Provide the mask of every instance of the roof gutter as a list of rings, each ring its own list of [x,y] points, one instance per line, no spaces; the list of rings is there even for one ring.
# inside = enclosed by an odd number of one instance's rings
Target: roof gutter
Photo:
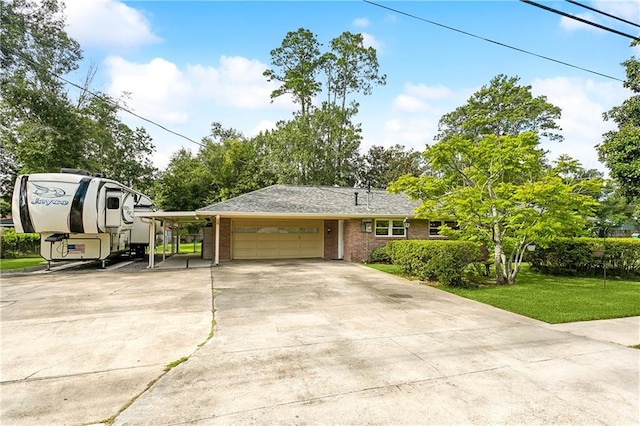
[[[218,216],[222,218],[274,218],[297,219],[350,219],[373,218],[415,218],[414,214],[393,214],[373,213],[369,212],[360,214],[342,214],[320,213],[286,213],[264,212],[229,212],[215,211],[167,212],[159,212],[136,212],[134,216],[149,218],[153,217],[157,219],[183,219],[202,220],[213,217]]]

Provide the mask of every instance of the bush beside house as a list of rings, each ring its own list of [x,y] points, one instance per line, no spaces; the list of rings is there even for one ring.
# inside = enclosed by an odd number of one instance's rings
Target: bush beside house
[[[379,259],[389,258],[393,264],[399,266],[406,273],[417,277],[422,280],[436,281],[446,285],[457,285],[462,283],[463,273],[467,266],[478,260],[481,252],[478,244],[466,241],[434,240],[405,240],[401,241],[392,241],[387,244],[384,249],[378,250],[374,256]]]

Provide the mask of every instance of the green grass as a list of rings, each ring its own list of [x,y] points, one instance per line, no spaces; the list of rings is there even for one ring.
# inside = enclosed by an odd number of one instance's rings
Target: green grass
[[[41,265],[47,262],[41,257],[37,256],[38,257],[26,257],[11,259],[0,259],[0,270],[11,270],[22,269]]]
[[[194,250],[194,243],[181,243],[179,249],[178,253],[182,254],[195,253],[200,253],[201,251],[202,242],[196,242]],[[162,244],[158,246],[156,246],[155,250],[157,254],[162,254],[163,250]],[[168,244],[165,249],[166,254],[171,252],[171,246]]]
[[[381,264],[373,263],[371,264],[366,264],[366,266],[383,272],[398,276],[409,279],[413,278],[404,273],[400,267],[395,265],[389,264]]]
[[[509,311],[550,323],[558,323],[627,317],[640,315],[640,281],[608,279],[605,288],[603,278],[587,278],[544,275],[531,271],[526,264],[517,279],[517,284],[508,286],[489,285],[476,288],[460,288],[440,285],[439,289]],[[393,265],[374,265],[368,265],[376,269],[402,276],[402,272]]]
[[[165,366],[164,370],[168,372],[169,371],[182,363],[188,360],[188,357],[181,357],[179,359],[169,363],[165,365]]]

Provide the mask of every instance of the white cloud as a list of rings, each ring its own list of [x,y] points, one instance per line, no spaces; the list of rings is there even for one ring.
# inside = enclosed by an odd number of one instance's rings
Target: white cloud
[[[161,58],[156,58],[146,64],[140,64],[129,62],[120,57],[111,56],[106,59],[107,73],[110,79],[110,84],[108,91],[111,95],[117,97],[125,92],[130,93],[129,106],[137,113],[150,119],[160,120],[165,123],[185,123],[188,119],[186,104],[190,91],[189,83],[183,72],[174,64]]]
[[[368,33],[362,32],[363,42],[364,47],[368,48],[369,47],[373,47],[379,53],[382,51],[383,47],[384,47],[382,43],[377,40],[374,36]]]
[[[411,112],[409,113],[427,111],[429,107],[427,103],[416,97],[411,96],[406,94],[399,94],[393,101],[393,106],[399,110],[405,112]]]
[[[598,10],[623,19],[633,22],[638,22],[640,15],[640,1],[636,0],[624,0],[614,1],[609,0],[605,1],[593,1],[590,6]],[[580,13],[572,13],[572,14],[586,20],[620,30],[624,32],[629,32],[633,34],[633,30],[624,30],[621,24],[625,28],[631,28],[626,24],[622,23],[618,20],[603,15],[590,12]],[[560,27],[567,31],[590,30],[588,31],[603,33],[601,29],[578,21],[567,17],[560,18]],[[640,32],[635,31],[635,35],[640,35]]]
[[[565,140],[561,143],[545,142],[543,147],[549,150],[551,160],[556,158],[561,154],[567,154],[577,159],[587,168],[597,168],[604,171],[604,166],[598,161],[595,146],[602,141],[602,134],[616,127],[613,123],[604,121],[602,117],[603,112],[608,111],[611,107],[619,104],[631,94],[618,84],[608,82],[600,83],[580,78],[555,77],[546,79],[537,79],[532,82],[532,92],[535,96],[545,95],[548,101],[562,109],[562,117],[559,122]]]
[[[262,73],[269,67],[260,61],[247,59],[239,56],[234,57],[222,56],[220,60],[220,67],[197,65],[188,65],[186,72],[197,96],[204,97],[214,100],[217,104],[234,107],[253,109],[267,107],[271,104],[270,94],[277,87],[276,83],[268,83]],[[274,101],[274,105],[286,108],[291,108],[291,97],[283,96]]]
[[[443,85],[436,85],[416,84],[409,82],[404,85],[402,93],[398,94],[392,101],[393,108],[387,110],[378,117],[367,131],[364,139],[366,144],[365,149],[372,145],[391,146],[395,144],[400,144],[420,152],[424,151],[426,144],[432,144],[436,134],[439,120],[443,114],[454,109],[461,104],[474,90],[468,89],[453,90]]]
[[[161,120],[166,123],[186,123],[189,118],[189,109],[195,108],[197,103],[208,103],[211,109],[218,107],[230,107],[242,109],[278,108],[288,110],[295,109],[290,96],[282,96],[271,103],[270,94],[276,87],[275,83],[269,83],[261,73],[268,67],[259,61],[238,57],[221,56],[219,67],[198,64],[188,65],[182,70],[177,65],[162,58],[156,58],[147,63],[130,62],[121,57],[113,56],[106,59],[107,74],[110,81],[108,92],[113,96],[119,96],[124,92],[130,93],[130,106],[139,114],[151,119]]]
[[[370,21],[366,18],[362,17],[364,18],[357,18],[353,21],[353,25],[356,27],[366,28],[366,27],[370,26]]]
[[[424,84],[420,84],[416,85],[412,83],[406,83],[404,87],[405,92],[410,95],[419,97],[423,99],[444,99],[451,98],[454,94],[452,90],[446,87],[441,85],[433,86],[428,86]]]
[[[570,32],[578,30],[590,30],[596,32],[602,31],[595,27],[579,21],[574,19],[563,16],[560,20],[560,26],[565,30]],[[589,13],[584,13],[580,14],[574,14],[574,16],[593,22],[597,22],[596,18],[593,14]]]
[[[637,0],[633,1],[615,1],[608,0],[604,1],[594,1],[592,5],[594,8],[618,17],[637,23],[640,16],[640,4]]]
[[[404,87],[404,91],[393,99],[393,106],[400,111],[412,113],[417,112],[430,112],[435,115],[440,111],[431,105],[429,101],[438,100],[450,100],[455,97],[455,93],[448,88],[440,85],[436,86],[428,86],[424,84],[405,83]]]
[[[152,32],[150,24],[145,15],[140,11],[115,0],[66,0],[66,6],[67,24],[70,35],[76,39],[84,46],[97,46],[107,48],[131,48],[146,44],[159,42],[160,38]]]
[[[409,149],[413,149],[420,152],[424,151],[426,144],[432,143],[437,128],[436,125],[437,121],[421,118],[408,118],[399,119],[395,118],[384,123],[384,136],[380,144],[388,147],[397,144],[402,145]]]

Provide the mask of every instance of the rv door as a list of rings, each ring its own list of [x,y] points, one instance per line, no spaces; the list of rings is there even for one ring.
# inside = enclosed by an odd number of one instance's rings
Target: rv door
[[[106,209],[105,226],[109,228],[109,227],[114,228],[120,227],[121,223],[122,199],[122,192],[119,190],[107,190],[106,193]]]

